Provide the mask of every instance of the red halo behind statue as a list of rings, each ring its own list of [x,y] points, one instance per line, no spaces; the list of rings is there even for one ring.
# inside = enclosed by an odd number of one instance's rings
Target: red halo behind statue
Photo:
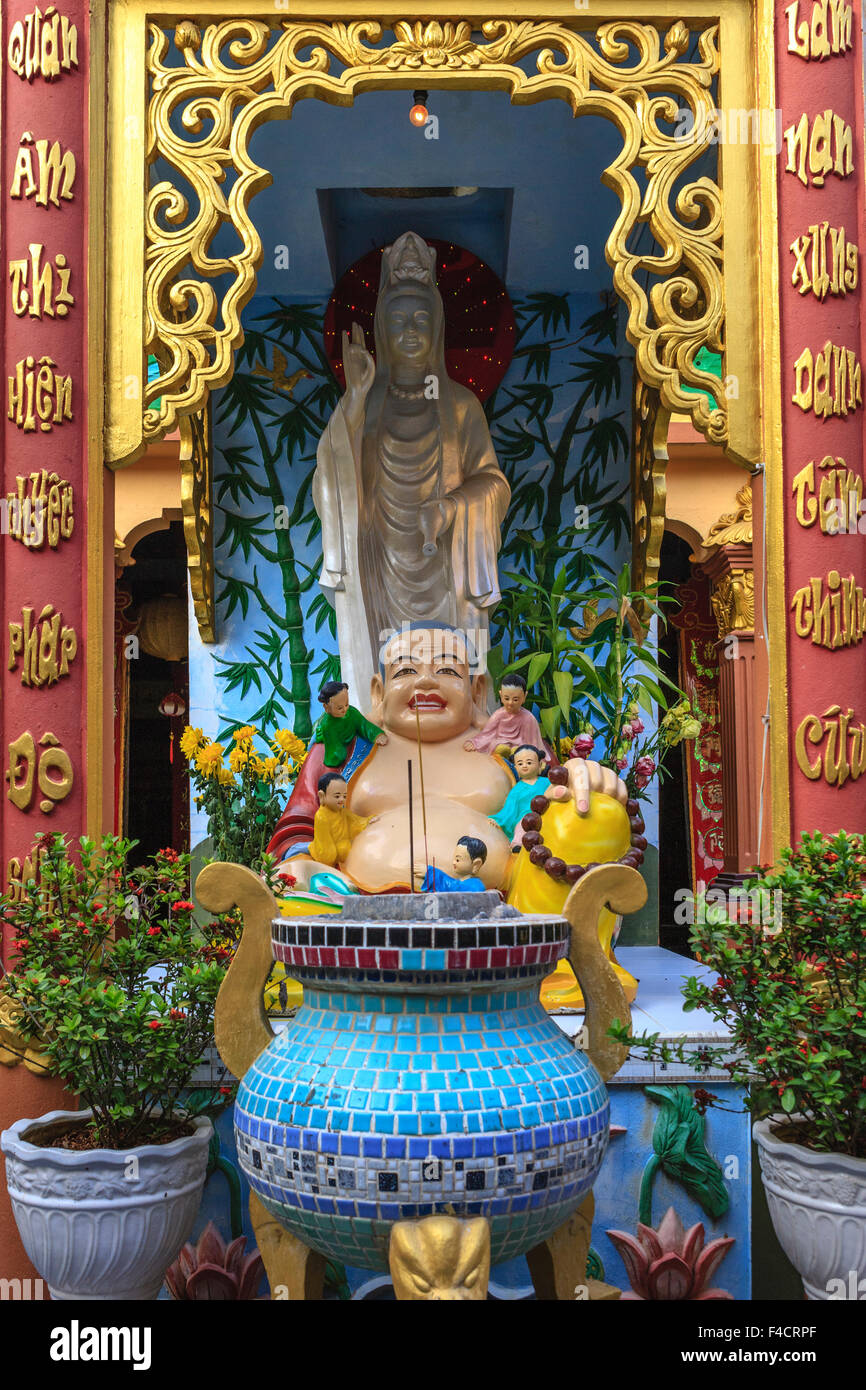
[[[463,247],[433,238],[424,238],[436,251],[437,284],[443,300],[445,324],[445,359],[449,377],[472,390],[482,402],[497,388],[509,366],[517,334],[514,313],[505,285],[488,265]],[[343,329],[350,333],[353,321],[363,327],[367,349],[374,353],[373,323],[379,283],[382,252],[382,247],[367,254],[350,267],[337,283],[329,301],[324,320],[324,348],[341,389],[345,388],[341,347]]]

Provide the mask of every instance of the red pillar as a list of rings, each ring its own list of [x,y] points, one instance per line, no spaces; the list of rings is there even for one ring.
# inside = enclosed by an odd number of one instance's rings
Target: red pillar
[[[792,840],[810,831],[862,830],[866,764],[866,644],[863,593],[866,583],[866,513],[858,511],[864,478],[863,338],[861,277],[866,230],[863,182],[863,68],[860,4],[822,5],[800,0],[795,6],[777,6],[775,24],[776,94],[782,137],[777,166],[780,291],[783,481],[788,718],[787,725]],[[768,574],[769,593],[781,577]],[[778,726],[770,736],[783,737]]]
[[[101,784],[105,759],[93,755],[101,735],[101,574],[104,545],[101,465],[97,453],[101,436],[101,374],[95,391],[93,373],[102,333],[99,280],[90,245],[91,23],[101,7],[74,0],[40,8],[30,0],[6,0],[2,8],[2,218],[2,486],[0,490],[0,600],[3,615],[2,642],[0,872],[4,889],[15,892],[35,869],[34,842],[39,832],[63,832],[73,837],[97,827],[99,799],[88,785],[88,763]],[[0,1127],[22,1116],[39,1115],[63,1102],[62,1087],[19,1066],[0,1068]],[[31,1275],[13,1229],[4,1184],[0,1198],[0,1277]],[[9,939],[0,945],[8,962]]]

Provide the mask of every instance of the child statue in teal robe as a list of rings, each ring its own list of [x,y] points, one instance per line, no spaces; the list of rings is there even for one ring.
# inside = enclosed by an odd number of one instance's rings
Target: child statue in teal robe
[[[512,848],[515,852],[521,846],[524,832],[521,823],[523,816],[530,812],[532,800],[537,796],[560,799],[567,795],[565,788],[553,786],[544,773],[546,761],[543,751],[531,745],[523,744],[513,753],[513,763],[518,780],[511,789],[502,807],[489,819],[512,838]]]

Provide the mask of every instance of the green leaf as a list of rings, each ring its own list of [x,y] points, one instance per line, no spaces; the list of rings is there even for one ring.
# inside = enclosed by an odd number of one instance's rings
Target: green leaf
[[[553,680],[560,708],[566,722],[570,718],[574,680],[570,673],[562,671],[553,671]]]
[[[782,1093],[781,1100],[782,1109],[789,1114],[796,1108],[796,1097],[793,1089],[789,1087]]]
[[[551,660],[551,654],[535,652],[532,656],[528,666],[527,681],[528,688],[534,686],[547,668]]]
[[[549,740],[555,739],[559,730],[560,718],[560,712],[558,706],[552,706],[541,709],[540,716],[540,723],[543,734]]]

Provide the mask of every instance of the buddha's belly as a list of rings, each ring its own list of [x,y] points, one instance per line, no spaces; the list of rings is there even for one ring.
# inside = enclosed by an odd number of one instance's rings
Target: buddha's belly
[[[487,845],[488,855],[480,875],[487,886],[498,888],[503,884],[510,857],[510,841],[483,813],[446,798],[427,796],[426,803],[427,833],[427,857],[425,853],[424,827],[420,801],[414,804],[414,870],[423,875],[428,862],[450,874],[456,842],[466,834],[480,839]],[[355,838],[348,858],[343,866],[354,879],[366,889],[375,891],[397,883],[407,884],[409,880],[409,818],[407,806],[382,812],[377,820]]]

